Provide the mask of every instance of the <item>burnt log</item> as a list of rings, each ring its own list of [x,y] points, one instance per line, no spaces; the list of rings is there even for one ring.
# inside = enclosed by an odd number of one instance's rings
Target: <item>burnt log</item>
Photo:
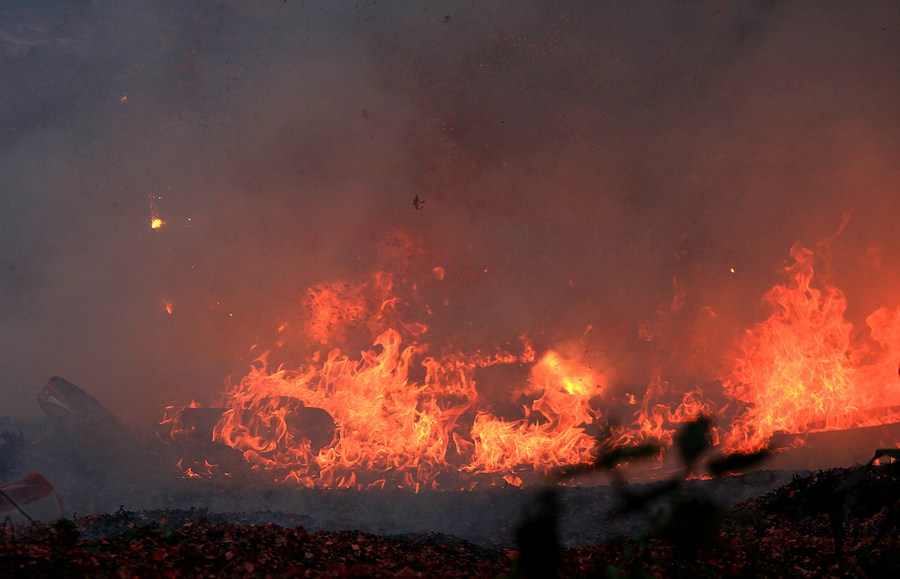
[[[320,450],[329,446],[333,443],[337,434],[337,426],[332,416],[324,409],[306,406],[301,400],[291,397],[282,396],[278,397],[280,405],[288,407],[289,411],[284,418],[289,433],[293,438],[309,440],[312,454],[316,455]]]

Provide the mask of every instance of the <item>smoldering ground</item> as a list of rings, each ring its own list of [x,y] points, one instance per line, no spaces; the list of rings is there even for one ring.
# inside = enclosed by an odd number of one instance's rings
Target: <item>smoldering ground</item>
[[[643,3],[442,2],[71,2],[9,3],[0,16],[0,199],[0,352],[4,414],[35,416],[34,394],[50,375],[60,375],[84,387],[127,421],[159,421],[165,405],[214,400],[227,376],[241,376],[259,349],[271,347],[284,320],[300,314],[305,289],[326,280],[363,278],[382,264],[378,246],[399,230],[421,251],[406,275],[442,267],[447,272],[431,306],[432,339],[464,349],[488,349],[526,334],[545,343],[578,342],[613,376],[613,392],[640,394],[653,367],[694,380],[714,380],[729,349],[744,329],[766,316],[759,297],[777,282],[794,241],[811,245],[833,233],[851,210],[849,223],[830,246],[829,280],[846,292],[857,323],[879,305],[896,306],[900,250],[893,231],[897,212],[900,16],[894,2],[840,3],[647,2]],[[410,204],[416,194],[426,201],[421,212]],[[151,210],[166,223],[151,230]]]

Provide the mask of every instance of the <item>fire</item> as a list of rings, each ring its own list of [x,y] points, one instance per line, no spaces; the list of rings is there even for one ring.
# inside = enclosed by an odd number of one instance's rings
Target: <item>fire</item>
[[[278,480],[309,486],[360,488],[470,487],[481,482],[519,484],[557,466],[591,461],[594,450],[593,432],[618,412],[634,412],[630,422],[612,421],[618,444],[652,443],[671,446],[679,424],[703,416],[722,416],[718,409],[729,409],[735,418],[712,429],[713,444],[724,450],[754,450],[766,445],[775,432],[797,433],[862,426],[887,419],[875,410],[900,404],[896,365],[900,355],[900,310],[880,309],[867,318],[868,338],[861,340],[844,316],[847,306],[843,292],[814,278],[815,253],[797,245],[790,251],[794,262],[786,271],[788,278],[763,296],[773,313],[744,334],[716,393],[670,383],[662,369],[656,369],[639,404],[633,393],[615,394],[608,370],[579,356],[591,326],[580,337],[577,348],[543,349],[539,357],[523,335],[521,352],[464,353],[447,346],[437,348],[424,342],[430,327],[409,319],[419,287],[404,269],[419,258],[409,238],[391,237],[394,252],[384,259],[398,265],[400,274],[378,272],[361,281],[323,283],[308,290],[302,303],[302,324],[290,322],[279,327],[279,356],[289,335],[300,333],[306,346],[317,349],[299,368],[270,367],[268,351],[257,359],[247,375],[224,391],[221,417],[212,432],[213,440],[240,451],[248,464]],[[510,369],[505,410],[501,411],[479,391],[479,380],[489,366]],[[635,338],[650,339],[665,331],[665,321],[683,308],[690,291],[676,279],[674,300],[658,309],[659,322],[635,328]],[[180,465],[184,476],[213,476],[222,470],[210,462],[195,461]],[[370,338],[372,346],[354,357],[344,352],[362,337]],[[443,267],[421,267],[424,276],[444,280]],[[432,315],[423,298],[420,310]]]
[[[542,424],[526,420],[505,422],[477,409],[481,401],[472,378],[475,367],[528,359],[529,351],[518,357],[504,352],[492,357],[465,357],[450,354],[440,362],[424,355],[424,347],[402,345],[399,332],[389,329],[376,339],[373,350],[364,353],[358,362],[333,349],[324,360],[291,373],[283,369],[268,373],[264,355],[248,376],[227,392],[229,409],[215,429],[214,439],[241,450],[250,463],[279,473],[279,478],[313,486],[362,486],[390,480],[391,484],[410,487],[433,484],[452,462],[461,471],[472,473],[504,473],[524,464],[540,468],[588,458],[593,440],[580,427],[596,418],[587,402],[599,386],[586,383],[586,375],[567,375],[557,354],[549,353],[543,394],[528,411],[543,418]],[[300,432],[291,425],[291,414],[303,408],[323,410],[334,419],[335,437],[331,440],[310,440],[310,432]],[[410,380],[410,370],[419,365],[425,378],[419,381]]]
[[[471,431],[474,447],[474,453],[471,463],[462,468],[471,472],[512,472],[525,465],[539,471],[555,466],[586,460],[592,453],[593,439],[585,435],[585,426],[594,422],[599,416],[599,412],[591,407],[590,400],[602,393],[604,382],[603,378],[578,362],[566,359],[554,351],[548,351],[531,370],[531,385],[543,393],[526,411],[527,415],[542,419],[537,421],[526,420],[507,422],[483,413],[477,415]]]
[[[161,219],[157,208],[153,200],[156,199],[158,200],[162,198],[150,195],[150,206],[151,220],[150,225],[151,229],[158,229],[162,227],[166,222]]]
[[[679,424],[694,420],[701,416],[712,416],[716,414],[714,405],[704,397],[702,391],[697,389],[684,393],[678,392],[656,372],[649,384],[631,425],[616,425],[615,431],[617,443],[624,445],[651,443],[669,447],[674,440]],[[719,444],[719,428],[712,428],[713,444]],[[628,404],[637,404],[634,395],[626,394]]]
[[[564,359],[554,351],[549,351],[533,369],[533,375],[536,381],[544,385],[550,392],[554,389],[573,395],[590,396],[599,395],[602,388],[600,384],[601,378],[587,367],[579,363]]]
[[[792,433],[816,430],[844,429],[869,424],[865,411],[900,403],[900,388],[895,373],[897,354],[891,349],[900,343],[900,312],[881,309],[867,318],[872,338],[881,344],[883,350],[874,364],[859,364],[864,352],[851,346],[852,325],[844,317],[847,304],[843,292],[829,285],[818,288],[813,285],[814,253],[796,244],[790,252],[796,262],[788,268],[789,282],[775,287],[763,297],[773,309],[771,316],[746,333],[729,375],[724,381],[725,394],[750,405],[746,413],[734,423],[730,441],[736,447],[748,449],[760,448],[777,430]]]
[[[340,343],[346,339],[355,327],[362,326],[371,331],[378,327],[385,311],[396,302],[391,293],[393,283],[390,275],[381,273],[364,282],[323,284],[309,289],[305,301],[307,315],[304,327],[306,336],[320,345]]]

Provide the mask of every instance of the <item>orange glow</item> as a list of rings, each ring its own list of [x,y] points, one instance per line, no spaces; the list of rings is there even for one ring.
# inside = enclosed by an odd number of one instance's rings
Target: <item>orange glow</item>
[[[172,314],[173,310],[173,303],[167,300],[164,302],[167,313]]]
[[[389,274],[378,274],[367,282],[322,284],[309,289],[304,304],[307,314],[304,328],[306,336],[319,345],[329,345],[339,343],[346,339],[353,329],[362,326],[374,334],[379,329],[386,310],[397,302],[391,292],[393,283]]]
[[[532,374],[536,382],[547,388],[554,388],[571,395],[577,395],[588,397],[601,394],[602,387],[600,383],[602,379],[587,367],[579,363],[564,359],[554,351],[549,351],[532,370]]]
[[[595,428],[611,416],[634,413],[629,420],[612,426],[618,444],[652,443],[670,446],[680,425],[701,415],[716,417],[718,408],[727,408],[735,418],[714,426],[711,441],[722,450],[754,450],[766,445],[775,432],[799,433],[861,426],[900,419],[889,407],[900,404],[897,362],[900,357],[900,310],[881,309],[867,317],[868,335],[852,341],[853,327],[844,317],[846,299],[836,287],[813,283],[814,253],[795,245],[787,281],[766,293],[763,300],[773,309],[769,317],[746,332],[714,393],[678,384],[660,368],[654,370],[642,398],[615,388],[609,377],[613,371],[585,358],[593,325],[566,347],[536,351],[523,335],[521,354],[495,348],[492,353],[464,353],[447,346],[436,348],[424,342],[430,328],[405,318],[418,287],[416,281],[382,271],[356,282],[332,281],[311,287],[302,303],[302,323],[279,326],[279,349],[291,333],[300,332],[305,346],[315,349],[297,369],[269,366],[269,352],[262,354],[238,383],[229,385],[219,406],[227,409],[212,432],[213,440],[239,450],[251,468],[266,472],[272,479],[307,486],[350,488],[470,488],[477,483],[523,485],[556,466],[589,462],[593,457]],[[658,321],[635,328],[636,337],[652,340],[668,331],[666,320],[689,307],[690,290],[675,278],[674,299],[656,310]],[[180,463],[178,471],[189,477],[228,476],[216,466],[198,459]],[[489,367],[510,382],[494,390],[486,376]],[[344,352],[364,338],[372,346],[357,356]],[[415,247],[411,240],[391,237],[394,249]],[[506,401],[484,399],[498,391],[510,394]],[[410,249],[399,262],[406,268],[415,258]],[[695,308],[705,316],[718,317],[709,306]],[[443,268],[420,271],[443,278]],[[174,435],[181,427],[176,419],[170,419]]]
[[[588,459],[594,443],[581,427],[592,422],[596,417],[587,400],[599,391],[597,380],[582,367],[550,353],[538,367],[531,385],[544,391],[528,412],[547,419],[539,424],[524,420],[505,422],[477,409],[481,401],[472,378],[475,367],[523,361],[534,355],[528,348],[521,358],[504,352],[492,357],[464,357],[452,354],[440,362],[424,355],[420,346],[402,346],[399,333],[390,329],[375,340],[374,348],[355,362],[333,349],[324,360],[291,373],[281,369],[268,373],[265,355],[244,379],[226,393],[229,409],[215,428],[214,439],[240,450],[251,464],[276,472],[279,479],[310,485],[362,488],[383,480],[409,488],[432,484],[452,461],[463,472],[511,474],[511,470],[523,465],[543,470],[555,465]],[[323,408],[334,418],[338,433],[332,443],[314,452],[311,441],[294,431],[290,423],[291,403],[295,407]],[[422,367],[425,378],[415,383],[408,378],[412,366]],[[475,420],[470,428],[461,423],[467,414]],[[581,374],[566,374],[573,367]]]
[[[900,387],[896,375],[897,353],[892,350],[900,343],[900,312],[882,308],[867,318],[872,338],[881,344],[883,350],[874,363],[860,364],[864,352],[851,347],[852,324],[845,320],[846,301],[841,291],[829,285],[818,288],[812,285],[814,253],[795,244],[790,253],[796,262],[786,270],[791,280],[787,284],[774,287],[763,298],[773,309],[771,316],[747,332],[724,385],[726,394],[751,406],[734,424],[729,440],[732,446],[745,449],[759,449],[775,431],[794,433],[821,430],[844,429],[878,422],[866,418],[866,411],[900,403]]]
[[[152,229],[158,229],[162,227],[166,223],[161,218],[158,210],[154,202],[154,199],[159,200],[162,198],[150,195],[150,205],[149,203],[150,208],[151,220],[150,225]]]

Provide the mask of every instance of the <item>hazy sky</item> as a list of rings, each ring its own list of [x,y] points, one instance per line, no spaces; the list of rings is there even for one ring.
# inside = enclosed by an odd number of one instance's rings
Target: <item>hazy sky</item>
[[[202,1],[6,1],[0,12],[0,404],[0,415],[36,417],[36,391],[54,374],[81,386],[126,420],[158,421],[166,405],[213,401],[228,376],[240,377],[254,356],[249,347],[273,343],[279,325],[300,314],[307,287],[337,280],[364,280],[389,262],[390,239],[409,239],[414,264],[397,275],[409,283],[438,265],[448,272],[441,284],[429,280],[434,338],[464,349],[488,349],[528,334],[545,346],[577,340],[609,369],[618,391],[636,391],[654,366],[683,379],[713,380],[725,354],[744,330],[767,315],[759,297],[778,282],[794,241],[811,246],[835,231],[849,211],[849,225],[832,243],[828,279],[846,292],[855,324],[880,305],[900,306],[900,5],[893,1],[847,2],[428,2]],[[151,204],[166,225],[151,231]],[[411,206],[414,194],[425,200],[424,211]],[[672,312],[676,294],[684,305]]]

